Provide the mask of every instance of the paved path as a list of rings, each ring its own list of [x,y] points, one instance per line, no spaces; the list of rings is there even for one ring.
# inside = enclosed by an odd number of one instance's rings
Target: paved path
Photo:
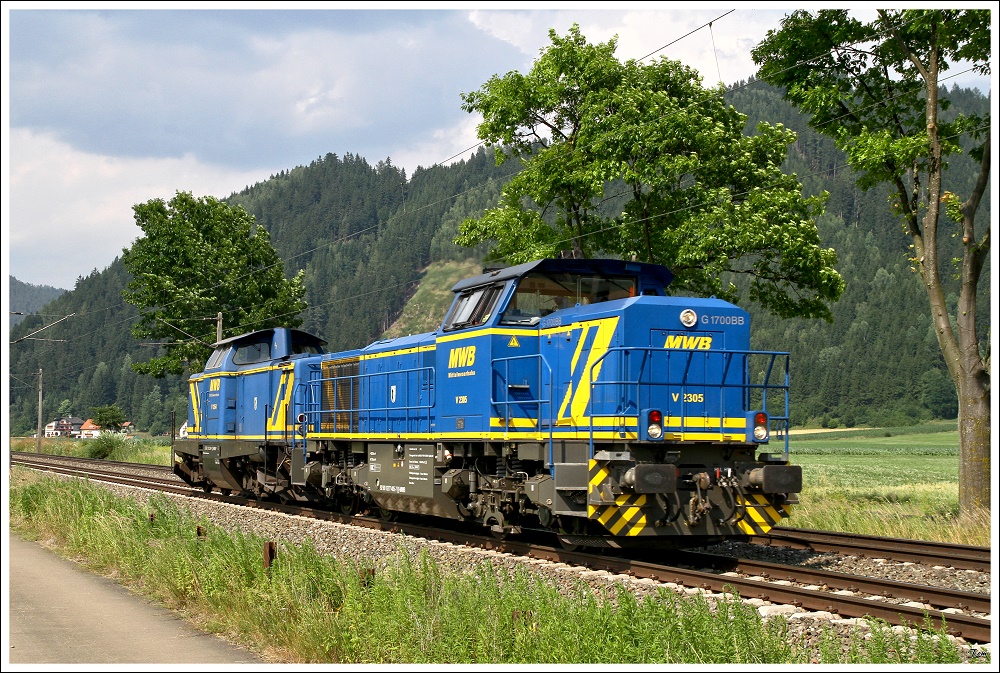
[[[9,534],[5,555],[9,557],[9,574],[4,585],[4,598],[8,608],[5,629],[9,634],[4,660],[4,671],[9,670],[6,664],[264,664],[252,653],[227,643],[217,636],[200,631],[168,610],[157,606],[108,579],[90,572],[35,543]]]

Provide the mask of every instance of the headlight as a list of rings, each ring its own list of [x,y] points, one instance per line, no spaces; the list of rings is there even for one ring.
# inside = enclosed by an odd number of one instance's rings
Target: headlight
[[[695,311],[689,308],[683,310],[680,314],[680,320],[683,326],[690,328],[694,326],[697,322],[697,315]]]

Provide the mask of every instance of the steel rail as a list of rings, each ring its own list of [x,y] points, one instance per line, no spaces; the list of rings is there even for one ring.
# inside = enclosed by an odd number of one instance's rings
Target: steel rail
[[[63,475],[135,487],[154,489],[176,494],[188,495],[195,491],[188,485],[175,478],[169,478],[126,474],[90,467],[59,465],[37,460],[20,458],[13,458],[11,464]]]
[[[888,558],[899,561],[948,566],[989,572],[992,566],[990,548],[930,541],[912,540],[808,529],[799,529],[775,527],[766,536],[753,536],[750,541],[757,544],[811,549],[815,551],[832,551],[869,557]]]
[[[804,566],[793,566],[742,558],[731,557],[685,550],[674,558],[687,564],[705,566],[720,570],[760,576],[770,580],[782,580],[805,584],[819,585],[834,589],[923,603],[939,608],[954,608],[987,614],[991,613],[991,596],[987,594],[902,582],[895,580],[849,574]]]
[[[47,462],[88,462],[108,467],[113,466],[132,469],[141,469],[156,472],[165,472],[172,473],[172,467],[168,465],[159,465],[122,461],[116,461],[104,459],[83,458],[74,456],[28,452],[11,451],[12,460],[16,458],[21,461],[34,459]]]

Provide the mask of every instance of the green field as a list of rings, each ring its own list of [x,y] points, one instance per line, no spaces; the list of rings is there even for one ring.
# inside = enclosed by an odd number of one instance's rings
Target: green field
[[[800,504],[783,524],[789,526],[843,531],[885,536],[935,540],[989,546],[991,540],[989,511],[973,512],[960,517],[958,509],[958,434],[953,423],[925,426],[794,435],[790,439],[791,461],[803,467],[803,490],[800,496]]]
[[[832,432],[819,432],[814,434],[792,435],[789,441],[791,451],[794,455],[815,454],[830,454],[881,455],[892,454],[958,456],[959,438],[954,421],[901,428],[858,429]]]

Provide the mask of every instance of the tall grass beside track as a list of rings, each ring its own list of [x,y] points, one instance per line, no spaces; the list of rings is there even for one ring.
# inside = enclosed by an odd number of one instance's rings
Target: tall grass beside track
[[[930,540],[984,546],[991,545],[991,518],[988,510],[960,513],[958,505],[958,434],[953,423],[905,428],[874,429],[792,436],[790,441],[791,461],[803,467],[803,488],[799,505],[792,508],[792,516],[781,523],[786,526],[831,530],[889,537]]]
[[[169,438],[137,438],[116,434],[102,434],[95,438],[82,439],[68,438],[46,438],[42,440],[41,452],[44,454],[119,461],[155,465],[168,466],[172,464]],[[10,438],[11,451],[35,453],[37,444],[36,438]]]
[[[681,598],[669,590],[641,600],[625,590],[598,592],[583,584],[569,593],[520,569],[512,573],[482,563],[465,576],[445,572],[426,556],[413,560],[403,554],[381,559],[377,566],[319,554],[310,545],[281,547],[271,568],[263,567],[263,538],[227,532],[195,519],[164,496],[155,495],[145,504],[84,482],[48,477],[15,467],[9,496],[11,528],[25,537],[41,539],[84,564],[192,617],[197,623],[261,653],[269,660],[294,663],[706,663],[958,663],[962,657],[942,633],[922,633],[913,640],[877,622],[868,638],[856,632],[845,648],[842,639],[828,631],[811,651],[788,639],[783,618],[764,621],[754,609],[735,598]]]

